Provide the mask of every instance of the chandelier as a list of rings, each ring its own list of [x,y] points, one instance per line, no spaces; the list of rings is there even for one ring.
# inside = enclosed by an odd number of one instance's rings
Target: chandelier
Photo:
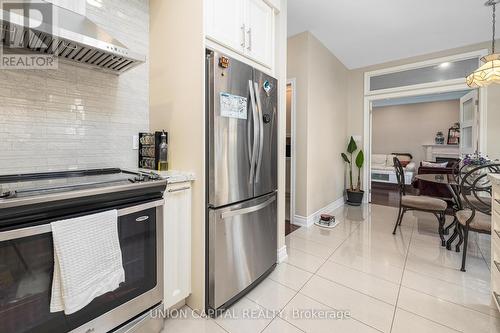
[[[485,63],[466,78],[467,85],[472,88],[483,87],[487,86],[493,83],[500,83],[500,54],[495,53],[495,34],[496,12],[496,4],[500,2],[500,0],[488,0],[485,4],[485,6],[492,6],[492,21],[493,25],[492,34],[492,53],[480,59]]]

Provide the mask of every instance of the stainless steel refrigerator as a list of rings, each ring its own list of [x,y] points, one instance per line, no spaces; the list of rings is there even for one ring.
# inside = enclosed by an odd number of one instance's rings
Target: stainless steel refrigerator
[[[237,300],[274,269],[277,258],[277,80],[248,65],[228,57],[220,53],[207,50],[206,62],[207,150],[207,263],[207,272],[206,290],[207,307],[216,310],[226,308]]]

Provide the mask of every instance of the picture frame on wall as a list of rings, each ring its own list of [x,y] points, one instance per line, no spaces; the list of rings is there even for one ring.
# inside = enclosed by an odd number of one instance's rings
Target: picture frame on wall
[[[459,145],[460,143],[460,127],[451,127],[450,129],[449,127],[447,143],[449,145]]]

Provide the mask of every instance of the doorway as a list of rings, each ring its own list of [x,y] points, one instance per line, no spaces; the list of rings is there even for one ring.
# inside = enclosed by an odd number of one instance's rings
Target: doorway
[[[464,77],[481,64],[480,58],[487,54],[488,50],[481,50],[394,67],[382,69],[364,73],[365,78],[364,82],[363,143],[367,168],[363,170],[364,183],[363,188],[368,194],[365,198],[365,202],[372,202],[371,191],[372,176],[371,172],[372,160],[372,130],[373,122],[372,115],[374,101],[388,100],[398,98],[410,98],[427,95],[452,93],[471,89],[466,85]],[[475,131],[470,127],[462,129],[468,133],[477,141],[473,141],[477,147],[476,151],[486,151],[487,127],[486,121],[487,117],[487,91],[484,87],[476,90],[475,99],[478,104],[468,104],[474,108],[474,124],[479,130]],[[443,133],[445,137],[449,133]]]
[[[473,123],[477,123],[477,106],[476,102],[477,90],[462,90],[453,92],[429,94],[415,96],[376,100],[372,101],[371,108],[371,121],[372,125],[371,142],[372,150],[370,167],[371,181],[371,203],[388,206],[399,207],[399,189],[393,165],[393,159],[395,155],[402,162],[405,173],[406,194],[418,195],[420,190],[432,193],[432,188],[418,186],[419,182],[413,183],[416,174],[427,173],[430,166],[436,168],[436,173],[452,173],[454,165],[463,155],[469,153],[463,147],[476,151],[478,146],[477,127]],[[473,140],[471,132],[477,134]]]
[[[285,156],[286,160],[285,163],[286,167],[285,206],[285,236],[299,228],[299,226],[293,223],[295,214],[295,144],[295,123],[296,101],[296,86],[295,79],[291,79],[287,81],[286,94],[286,152]]]

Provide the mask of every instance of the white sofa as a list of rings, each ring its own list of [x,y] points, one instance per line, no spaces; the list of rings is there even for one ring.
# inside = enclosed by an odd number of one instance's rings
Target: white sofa
[[[371,163],[371,177],[372,182],[391,183],[397,184],[397,180],[394,166],[393,159],[396,155],[388,154],[389,155],[381,154],[372,154]],[[415,171],[416,166],[414,162],[411,161],[404,169],[405,177],[405,184],[410,185],[412,181]]]

